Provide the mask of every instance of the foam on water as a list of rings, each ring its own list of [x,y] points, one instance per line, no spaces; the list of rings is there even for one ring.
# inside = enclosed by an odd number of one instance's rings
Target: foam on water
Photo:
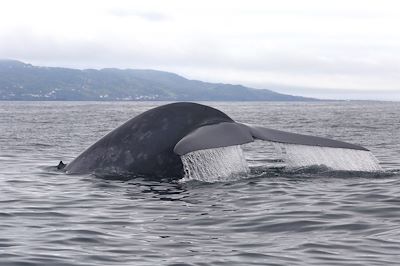
[[[333,170],[360,171],[366,171],[371,172],[378,171],[382,171],[378,161],[371,152],[362,150],[345,149],[341,148],[336,148],[313,146],[301,145],[277,143],[274,146],[282,156],[285,162],[286,168],[292,169],[317,165],[323,165]]]
[[[214,182],[226,180],[230,180],[244,176],[249,173],[249,169],[241,148],[239,144],[235,146],[232,146],[210,149],[196,151],[186,154],[181,157],[185,172],[185,175],[182,181],[196,180],[208,182]]]

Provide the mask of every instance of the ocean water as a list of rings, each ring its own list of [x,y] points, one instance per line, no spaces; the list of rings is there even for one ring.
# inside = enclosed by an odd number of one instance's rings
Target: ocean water
[[[281,168],[282,162],[274,155],[271,143],[258,141],[244,146],[243,150],[250,167],[250,173],[237,180],[211,183],[195,181],[185,182],[157,181],[139,178],[129,180],[97,177],[89,175],[67,175],[54,169],[59,161],[69,162],[82,151],[106,133],[132,117],[163,103],[150,102],[0,102],[0,265],[176,265],[399,265],[400,256],[400,103],[350,102],[284,103],[253,102],[247,103],[205,103],[225,112],[237,121],[300,133],[329,137],[365,146],[372,151],[384,169],[383,173],[333,172],[321,167],[287,171]]]

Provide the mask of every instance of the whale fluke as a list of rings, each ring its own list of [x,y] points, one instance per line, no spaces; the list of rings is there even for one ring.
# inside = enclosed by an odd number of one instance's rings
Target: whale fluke
[[[239,123],[229,122],[223,122],[218,124],[208,125],[204,126],[196,129],[184,137],[176,144],[174,148],[174,152],[179,155],[183,155],[194,151],[208,149],[239,145],[255,141],[248,127],[244,125]]]
[[[300,134],[287,132],[279,130],[271,129],[259,126],[247,126],[250,130],[252,136],[256,139],[280,143],[292,144],[312,146],[339,148],[370,151],[369,150],[361,146],[341,141],[334,140],[326,138]]]
[[[368,151],[369,150],[361,146],[345,142],[319,137],[293,133],[271,129],[259,126],[255,126],[239,123],[224,122],[217,124],[204,126],[195,130],[180,140],[174,148],[174,152],[179,155],[183,155],[193,151],[245,144],[253,141],[256,139],[273,142],[280,143],[314,146],[360,150]]]
[[[318,163],[319,157],[324,157],[324,152],[329,156],[324,158],[331,158],[335,160],[332,149],[341,150],[342,154],[349,150],[358,156],[358,152],[364,152],[360,158],[367,158],[364,153],[369,150],[361,146],[345,142],[324,138],[293,133],[240,123],[236,122],[224,113],[211,107],[194,103],[182,102],[160,106],[147,111],[133,118],[109,133],[86,150],[66,166],[62,161],[57,168],[64,168],[67,173],[104,173],[133,174],[180,178],[185,175],[182,162],[182,156],[199,151],[236,146],[259,140],[268,141],[285,146],[287,151],[298,154],[299,150],[306,150],[310,155],[313,149],[301,149],[301,147],[319,147],[318,154],[311,162]],[[363,168],[344,163],[342,168],[356,169]],[[299,157],[287,157],[288,163]]]

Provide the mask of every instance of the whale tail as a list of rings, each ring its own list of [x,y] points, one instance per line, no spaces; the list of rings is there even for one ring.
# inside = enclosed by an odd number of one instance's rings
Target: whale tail
[[[369,150],[361,146],[345,142],[319,137],[293,133],[256,126],[238,123],[223,122],[218,124],[208,125],[199,128],[189,134],[180,140],[176,145],[174,149],[175,153],[181,156],[198,151],[245,144],[257,140],[267,141],[272,143],[284,161],[287,168],[298,168],[319,165],[323,165],[333,170],[364,171],[381,171],[382,169],[377,160]]]
[[[246,172],[246,161],[242,159],[240,145],[258,140],[271,142],[282,151],[283,159],[288,167],[297,167],[323,164],[335,170],[347,170],[368,171],[381,168],[370,152],[364,147],[344,142],[323,138],[291,133],[258,126],[254,126],[238,123],[219,110],[204,105],[193,103],[172,103],[151,109],[129,120],[106,135],[88,148],[67,165],[60,161],[58,168],[64,170],[70,174],[101,173],[122,174],[126,173],[140,175],[180,178],[184,173],[183,162],[201,161],[205,159],[216,158],[208,161],[207,165],[214,164],[216,171],[221,168],[226,169],[228,173],[233,169],[237,172]],[[218,161],[226,161],[227,165],[219,166]],[[181,157],[192,153],[198,153],[193,156]],[[211,149],[220,149],[215,152]],[[233,161],[237,163],[228,164]]]

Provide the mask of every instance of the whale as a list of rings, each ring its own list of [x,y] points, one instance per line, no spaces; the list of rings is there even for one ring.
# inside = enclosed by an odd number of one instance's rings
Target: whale
[[[181,178],[185,175],[181,156],[200,150],[212,149],[245,144],[258,140],[290,144],[337,148],[365,151],[369,150],[358,145],[336,140],[320,137],[287,132],[260,126],[246,124],[235,121],[222,111],[202,104],[187,102],[177,102],[164,105],[148,110],[129,120],[107,134],[84,151],[67,165],[60,162],[61,168],[69,174],[129,174],[162,177]]]

